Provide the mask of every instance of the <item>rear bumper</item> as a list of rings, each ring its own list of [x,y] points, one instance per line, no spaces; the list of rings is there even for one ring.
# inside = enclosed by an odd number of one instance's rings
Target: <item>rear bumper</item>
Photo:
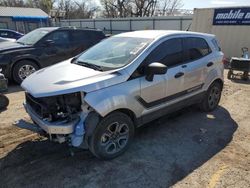
[[[29,104],[24,103],[24,107],[26,111],[30,116],[33,121],[42,129],[47,133],[51,135],[52,134],[63,134],[63,135],[67,134],[71,134],[74,132],[75,126],[79,123],[80,119],[80,117],[70,122],[66,121],[54,122],[52,123],[41,119],[32,109]]]

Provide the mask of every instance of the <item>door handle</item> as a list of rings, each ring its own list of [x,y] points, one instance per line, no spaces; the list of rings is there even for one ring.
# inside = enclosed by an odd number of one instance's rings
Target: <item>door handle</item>
[[[176,78],[182,77],[184,74],[183,72],[180,72],[176,74],[175,77]]]
[[[214,63],[213,62],[209,62],[207,65],[207,67],[209,67],[213,65]]]
[[[183,65],[180,67],[185,68],[187,67],[187,65]]]

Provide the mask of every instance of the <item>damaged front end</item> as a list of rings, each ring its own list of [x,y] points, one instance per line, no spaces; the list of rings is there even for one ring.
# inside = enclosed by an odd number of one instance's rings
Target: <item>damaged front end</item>
[[[67,141],[69,144],[75,147],[85,147],[84,144],[85,125],[84,124],[86,118],[91,109],[84,101],[84,94],[81,92],[77,92],[75,93],[67,94],[55,96],[36,98],[30,94],[26,92],[26,101],[24,104],[25,109],[30,116],[34,123],[38,125],[42,130],[46,132],[50,139],[57,142],[62,143]]]

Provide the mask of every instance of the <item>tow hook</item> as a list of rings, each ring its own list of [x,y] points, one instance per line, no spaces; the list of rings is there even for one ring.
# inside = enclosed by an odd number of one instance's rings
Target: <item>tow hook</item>
[[[71,133],[71,145],[75,147],[79,147],[82,143],[84,139],[85,130],[84,125],[85,116],[82,113],[80,116],[80,119],[78,123],[76,124],[75,129],[73,133],[72,135]]]

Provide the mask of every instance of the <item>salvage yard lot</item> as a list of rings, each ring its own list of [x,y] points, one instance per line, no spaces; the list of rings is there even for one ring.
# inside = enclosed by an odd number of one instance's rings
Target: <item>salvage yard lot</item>
[[[71,156],[67,145],[52,143],[46,139],[31,132],[17,127],[32,122],[21,105],[24,99],[24,92],[17,86],[11,86],[7,95],[10,100],[9,109],[0,113],[0,187],[84,187],[167,187],[171,186],[178,187],[250,187],[250,82],[224,80],[225,84],[222,98],[218,109],[211,113],[202,113],[192,106],[168,117],[163,117],[139,129],[131,146],[125,154],[111,161],[101,161],[97,159],[87,150],[73,149],[75,155]]]

